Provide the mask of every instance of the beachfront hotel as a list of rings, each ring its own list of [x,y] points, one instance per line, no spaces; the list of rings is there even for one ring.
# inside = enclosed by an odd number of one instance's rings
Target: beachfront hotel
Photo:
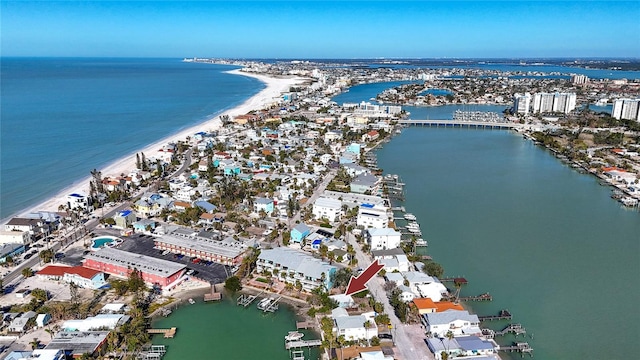
[[[532,105],[532,113],[560,113],[567,114],[574,110],[576,106],[576,93],[557,93],[534,93],[531,107]]]
[[[217,241],[202,237],[182,235],[177,233],[173,233],[154,239],[155,247],[160,250],[167,250],[172,253],[197,258],[231,266],[240,264],[247,249],[247,245],[238,241]]]
[[[333,287],[332,276],[336,271],[336,267],[320,260],[304,252],[284,247],[278,248],[263,250],[259,256],[256,265],[257,272],[269,271],[273,274],[277,274],[276,277],[287,283],[294,285],[299,281],[303,290],[310,292],[320,286],[324,286],[327,290]]]
[[[185,271],[185,265],[165,260],[137,254],[107,247],[106,247],[86,255],[83,266],[87,268],[97,270],[121,278],[127,278],[134,268],[140,271],[142,278],[147,284],[165,287],[171,284],[180,278]]]
[[[612,113],[612,117],[616,119],[622,119],[640,121],[640,99],[630,99],[616,99],[613,103]]]

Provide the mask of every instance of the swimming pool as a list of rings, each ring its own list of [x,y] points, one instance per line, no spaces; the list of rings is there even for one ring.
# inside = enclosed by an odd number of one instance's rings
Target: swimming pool
[[[97,237],[93,239],[92,247],[91,245],[92,250],[97,250],[105,246],[111,247],[112,246],[117,244],[121,242],[122,240],[116,237],[108,236],[100,236],[102,237]]]

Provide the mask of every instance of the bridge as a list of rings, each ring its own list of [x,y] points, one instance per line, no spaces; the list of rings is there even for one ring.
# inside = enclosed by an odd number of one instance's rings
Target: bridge
[[[473,121],[447,120],[428,120],[408,119],[398,120],[398,124],[411,126],[430,127],[466,128],[487,129],[516,129],[523,128],[523,124],[508,122]]]

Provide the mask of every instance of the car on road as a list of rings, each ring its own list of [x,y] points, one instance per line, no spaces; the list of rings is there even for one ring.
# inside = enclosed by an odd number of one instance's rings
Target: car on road
[[[162,252],[161,255],[164,256],[168,255],[170,252],[169,250],[166,250]]]
[[[391,339],[393,338],[391,334],[380,334],[378,335],[379,339]]]

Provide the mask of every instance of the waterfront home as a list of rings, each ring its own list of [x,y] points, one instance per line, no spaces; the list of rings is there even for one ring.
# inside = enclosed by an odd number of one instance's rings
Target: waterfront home
[[[351,308],[355,306],[356,306],[356,304],[351,295],[341,294],[335,294],[337,295],[333,295],[329,296],[329,298],[337,302],[338,306],[341,308]]]
[[[386,199],[376,195],[370,195],[351,193],[345,193],[325,190],[322,195],[322,197],[335,199],[339,200],[350,209],[354,207],[358,207],[363,204],[367,204],[371,206],[378,207],[387,207],[389,206]]]
[[[446,287],[436,278],[420,272],[410,271],[402,274],[408,282],[411,289],[414,293],[424,297],[428,297],[435,301],[439,301],[442,299],[443,295],[447,293]]]
[[[391,249],[396,248],[400,246],[401,238],[401,234],[393,229],[384,227],[386,228],[370,228],[365,230],[364,233],[366,242],[369,244],[371,250],[380,250]]]
[[[312,213],[315,219],[320,220],[325,219],[331,222],[335,222],[340,220],[342,212],[342,202],[336,199],[323,197],[319,197],[313,204]]]
[[[360,194],[374,194],[378,191],[380,183],[380,178],[370,174],[359,174],[355,179],[351,181],[350,186],[350,192]]]
[[[124,229],[128,228],[130,226],[137,220],[135,212],[132,210],[124,210],[117,212],[113,217],[113,218],[115,222],[115,226]]]
[[[61,327],[64,331],[89,331],[99,329],[108,329],[112,330],[130,320],[130,316],[123,314],[100,314],[82,319],[64,321]]]
[[[300,243],[311,233],[311,229],[305,224],[303,223],[299,223],[301,224],[298,224],[292,229],[290,233],[291,237],[291,240],[296,243]]]
[[[85,210],[89,208],[89,199],[82,191],[77,193],[73,193],[66,196],[66,202],[67,208],[71,210],[76,209],[80,209]]]
[[[461,336],[450,339],[442,337],[427,338],[427,345],[432,353],[434,354],[436,360],[442,360],[442,353],[444,352],[448,354],[448,358],[463,359],[467,358],[478,359],[479,357],[486,356],[486,359],[494,359],[493,355],[497,354],[499,346],[494,341],[481,338],[477,336]]]
[[[461,304],[445,301],[435,302],[429,298],[414,298],[413,301],[414,304],[418,310],[419,314],[422,315],[427,313],[442,312],[450,310],[464,310]]]
[[[83,266],[91,269],[102,271],[113,276],[126,279],[135,268],[140,272],[143,279],[147,284],[165,287],[176,281],[184,274],[186,266],[181,264],[165,260],[106,247],[86,255],[84,261]]]
[[[111,331],[62,331],[57,333],[45,348],[45,350],[62,350],[72,358],[80,358],[87,353],[92,358],[102,354],[105,350],[107,343],[107,337]]]
[[[346,171],[348,175],[352,177],[356,177],[360,175],[371,174],[371,170],[369,168],[361,166],[357,164],[350,163],[348,164],[344,164],[340,166]]]
[[[41,219],[28,218],[14,217],[7,222],[4,226],[4,230],[7,232],[26,232],[28,235],[28,240],[24,244],[28,244],[31,242],[44,236],[44,234],[46,231],[46,226]]]
[[[378,139],[380,135],[379,135],[378,131],[374,130],[371,130],[362,136],[362,141],[365,142],[370,141],[374,141]]]
[[[447,332],[451,331],[454,336],[482,334],[479,327],[480,323],[477,315],[471,314],[467,311],[453,310],[448,311],[423,314],[421,317],[423,325],[425,326],[426,331],[437,337],[445,337]]]
[[[358,213],[356,220],[356,225],[365,228],[387,228],[389,223],[389,217],[388,208],[384,206],[364,203],[359,206]]]
[[[331,316],[334,321],[334,326],[333,330],[336,334],[337,337],[344,336],[345,340],[351,341],[358,340],[367,340],[378,336],[378,330],[374,320],[375,313],[373,312],[350,316],[344,308],[339,307],[332,310]]]
[[[100,271],[80,266],[48,265],[36,273],[37,277],[49,280],[62,281],[68,283],[73,283],[80,287],[90,289],[100,289],[108,283],[105,280],[104,273]]]
[[[383,258],[378,261],[384,266],[383,269],[387,272],[405,272],[409,271],[410,262],[404,253],[403,255],[397,255],[391,258]]]
[[[337,271],[336,267],[320,260],[302,251],[282,247],[263,250],[259,256],[256,265],[258,274],[265,270],[278,275],[278,278],[283,281],[294,285],[298,282],[302,285],[302,289],[309,292],[321,286],[330,289],[333,287],[333,274]]]

